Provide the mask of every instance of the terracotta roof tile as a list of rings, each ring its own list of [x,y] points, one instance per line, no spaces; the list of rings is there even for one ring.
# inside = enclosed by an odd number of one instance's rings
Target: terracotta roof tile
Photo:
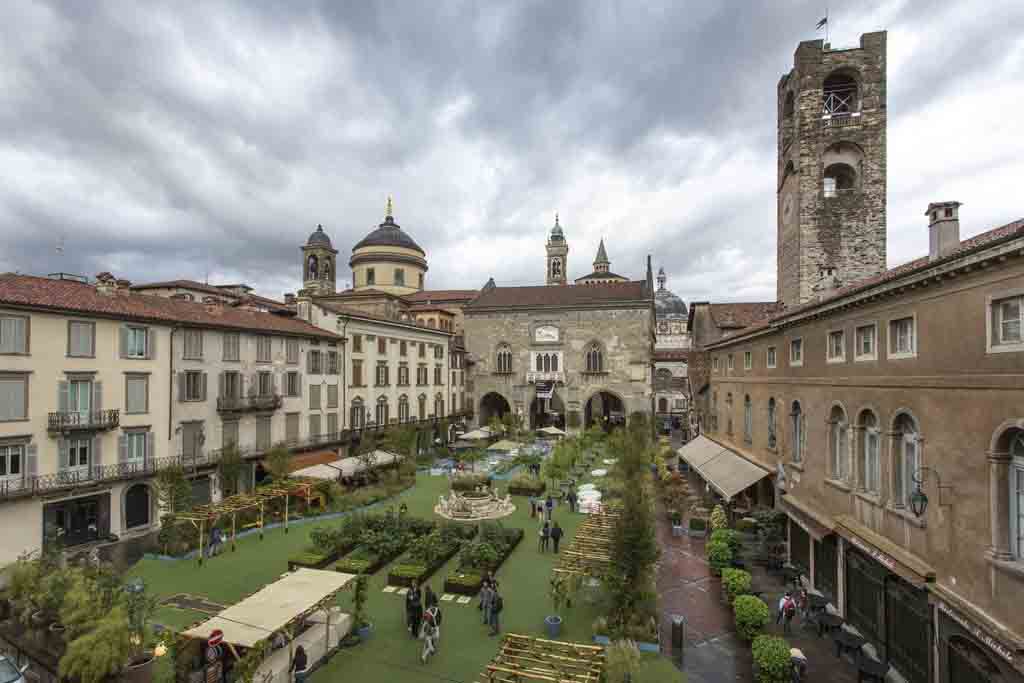
[[[380,315],[369,313],[358,308],[334,302],[324,301],[317,301],[317,304],[326,309],[333,312],[344,315],[408,327],[420,330],[435,332],[451,336],[451,332],[418,324],[414,321],[409,320],[407,321],[399,320]]]
[[[635,302],[650,298],[645,292],[645,281],[630,281],[621,283],[601,283],[589,285],[557,285],[510,287],[495,287],[483,290],[478,298],[466,306],[467,310],[486,308],[566,306]]]
[[[103,294],[93,285],[70,280],[61,280],[9,273],[0,274],[0,305],[17,306],[114,318],[169,324],[181,324],[190,326],[223,328],[331,339],[340,339],[337,335],[297,319],[225,305],[211,305],[129,292],[122,294]]]
[[[417,303],[427,301],[433,302],[464,301],[468,301],[474,299],[481,292],[471,289],[466,290],[458,289],[451,290],[425,290],[406,295],[402,298],[412,303]]]
[[[742,329],[767,318],[782,309],[781,303],[773,302],[746,302],[744,303],[732,303],[710,304],[710,313],[716,325],[723,329]]]

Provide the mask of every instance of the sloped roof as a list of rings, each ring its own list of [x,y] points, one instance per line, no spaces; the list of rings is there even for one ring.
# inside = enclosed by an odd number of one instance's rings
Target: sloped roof
[[[406,301],[417,303],[427,301],[435,303],[443,302],[466,301],[472,300],[479,294],[479,290],[473,289],[452,289],[448,290],[425,290],[406,295],[403,297]]]
[[[270,308],[275,308],[283,312],[292,310],[283,303],[283,302],[251,293],[252,287],[243,284],[227,285],[210,285],[196,281],[183,279],[169,281],[145,283],[130,286],[133,291],[144,291],[154,289],[187,289],[207,293],[211,295],[243,301],[250,299],[257,303],[265,305]],[[240,295],[229,290],[232,288],[243,288],[247,290],[246,294]]]
[[[618,283],[599,283],[583,286],[552,285],[507,287],[492,287],[484,289],[476,299],[465,307],[467,311],[489,308],[522,308],[556,306],[577,306],[634,303],[650,299],[645,290],[645,281],[629,281]]]
[[[575,279],[576,282],[579,282],[594,279],[592,280],[609,279],[617,279],[628,283],[628,278],[609,271],[603,272],[596,271]]]
[[[68,312],[113,318],[168,324],[181,324],[189,326],[223,328],[321,338],[335,340],[341,337],[298,319],[238,308],[228,304],[212,305],[130,292],[109,294],[100,293],[95,285],[69,280],[60,280],[42,277],[6,273],[0,275],[0,305],[19,306],[59,312]]]
[[[327,310],[346,316],[391,324],[450,336],[453,332],[418,324],[413,320],[404,321],[377,314],[369,313],[361,309],[341,303],[330,301],[316,300],[316,304]]]
[[[594,263],[610,263],[606,252],[603,237],[600,241],[598,250],[595,259]]]
[[[744,303],[732,303],[710,304],[710,313],[716,325],[722,329],[742,329],[769,317],[783,308],[779,302],[746,302]]]
[[[352,248],[354,252],[362,247],[371,246],[392,246],[406,248],[414,250],[425,256],[425,252],[399,225],[395,223],[393,217],[389,215],[376,229],[372,231]]]

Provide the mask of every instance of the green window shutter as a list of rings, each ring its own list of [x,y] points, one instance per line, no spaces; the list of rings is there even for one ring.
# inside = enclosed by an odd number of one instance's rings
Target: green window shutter
[[[129,333],[129,329],[127,325],[121,325],[119,329],[119,357],[123,359],[128,357]]]
[[[147,328],[146,332],[147,354],[147,358],[152,360],[157,358],[157,348],[158,328]]]
[[[128,459],[128,436],[123,434],[118,437],[118,463],[125,463]]]
[[[155,436],[153,432],[147,432],[146,437],[146,450],[145,457],[147,462],[155,458]]]
[[[201,386],[200,384],[201,392],[201,400],[206,402],[207,396],[207,373],[203,372],[201,375]]]
[[[62,470],[67,468],[69,465],[69,445],[66,439],[58,439],[58,469]]]
[[[58,411],[62,413],[67,413],[69,410],[69,381],[58,381]]]
[[[177,378],[178,380],[178,402],[185,402],[186,392],[186,376],[185,372],[178,372]]]
[[[31,477],[37,475],[38,467],[38,447],[34,444],[29,444],[26,449],[26,466],[25,471],[27,476]]]

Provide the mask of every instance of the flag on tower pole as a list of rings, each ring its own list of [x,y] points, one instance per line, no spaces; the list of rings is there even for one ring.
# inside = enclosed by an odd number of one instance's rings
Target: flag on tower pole
[[[816,26],[816,29],[819,30],[826,26],[828,22],[828,17],[826,13],[826,16],[820,20],[819,21]]]

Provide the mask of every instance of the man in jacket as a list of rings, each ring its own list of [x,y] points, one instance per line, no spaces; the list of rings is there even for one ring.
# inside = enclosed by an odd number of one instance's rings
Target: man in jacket
[[[560,539],[563,537],[563,531],[557,521],[555,521],[549,533],[553,547],[553,552],[558,555]]]

